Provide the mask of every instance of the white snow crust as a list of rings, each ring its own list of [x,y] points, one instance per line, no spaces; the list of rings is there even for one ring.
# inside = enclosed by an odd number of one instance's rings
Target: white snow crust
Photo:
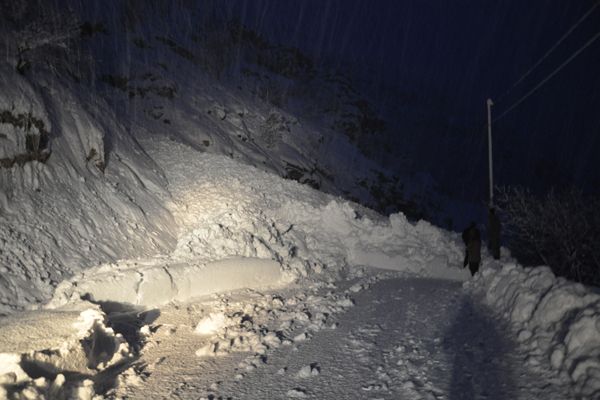
[[[77,373],[91,377],[110,367],[121,363],[133,357],[133,353],[123,336],[114,332],[112,328],[106,326],[105,314],[96,306],[89,303],[81,302],[53,310],[28,311],[15,316],[6,317],[0,320],[0,398],[37,399],[51,399],[66,398],[91,399],[93,392],[91,379],[65,380],[65,373]]]
[[[110,301],[134,305],[153,307],[173,301],[184,301],[214,293],[225,292],[248,287],[258,289],[278,286],[283,283],[282,271],[278,263],[269,259],[247,258],[231,258],[205,264],[183,263],[171,265],[149,260],[145,264],[143,260],[104,265],[89,270],[60,284],[57,288],[53,300],[47,307],[52,308],[83,298],[96,302]]]

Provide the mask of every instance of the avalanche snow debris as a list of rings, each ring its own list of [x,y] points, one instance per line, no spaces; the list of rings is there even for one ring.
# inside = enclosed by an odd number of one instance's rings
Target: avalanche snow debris
[[[461,254],[455,238],[442,234],[440,230],[422,221],[412,226],[401,213],[392,215],[388,221],[364,215],[358,220],[354,206],[301,185],[255,169],[246,167],[224,157],[200,153],[183,145],[163,140],[146,143],[150,154],[162,165],[169,165],[166,171],[173,192],[180,204],[173,210],[181,228],[178,244],[172,254],[162,258],[126,261],[98,266],[60,283],[55,292],[50,308],[84,297],[97,301],[109,301],[150,306],[162,304],[175,300],[181,301],[215,292],[239,289],[244,287],[263,288],[326,272],[324,279],[334,279],[334,275],[351,266],[372,265],[426,276],[465,279],[466,271],[448,265],[459,265]],[[198,171],[204,171],[203,181],[189,180]],[[341,299],[338,305],[344,307],[352,306],[350,299]],[[180,156],[176,161],[171,157],[174,151]],[[360,275],[360,268],[351,272]]]
[[[226,317],[223,313],[211,313],[200,321],[195,328],[195,332],[201,335],[208,335],[214,333],[219,330],[223,328],[227,322]]]
[[[124,363],[133,356],[128,344],[121,334],[115,333],[112,328],[106,326],[106,316],[93,304],[81,302],[80,303],[53,310],[30,311],[17,316],[10,316],[0,320],[0,379],[1,385],[0,398],[7,398],[8,394],[13,398],[70,398],[91,399],[94,393],[93,387],[85,377],[91,377],[115,365]],[[67,380],[66,373],[71,377]]]
[[[132,356],[126,339],[106,324],[106,316],[97,306],[80,300],[82,296],[98,301],[151,305],[188,300],[198,296],[245,287],[261,288],[297,279],[312,282],[316,290],[331,285],[340,277],[361,278],[367,265],[424,276],[465,280],[469,273],[458,268],[463,256],[459,238],[422,221],[412,224],[400,213],[386,219],[358,206],[238,162],[239,160],[282,175],[309,171],[316,164],[308,149],[321,139],[321,132],[248,94],[235,94],[205,77],[194,75],[194,86],[178,85],[174,74],[186,76],[198,67],[194,64],[185,69],[164,64],[154,67],[132,60],[131,69],[152,69],[148,78],[171,86],[137,86],[141,78],[119,76],[111,81],[126,89],[135,88],[132,98],[153,93],[162,98],[137,99],[144,115],[160,121],[131,120],[131,129],[118,121],[130,108],[115,112],[108,99],[79,85],[55,66],[55,70],[35,69],[37,82],[16,72],[13,52],[7,50],[7,60],[0,62],[0,158],[16,161],[27,152],[52,150],[48,159],[29,154],[23,161],[2,163],[0,170],[0,315],[37,306],[55,296],[47,308],[0,318],[0,397],[47,398],[67,397],[90,399],[95,395],[93,380],[69,381],[63,372],[74,371],[90,377]],[[525,269],[510,262],[503,265],[486,263],[471,286],[517,327],[519,341],[531,348],[530,361],[549,365],[571,378],[582,396],[593,397],[600,395],[600,297],[582,286],[555,277],[548,268]],[[210,339],[198,352],[213,355],[236,351],[251,351],[242,368],[258,368],[271,347],[309,340],[313,331],[338,325],[329,318],[353,305],[352,299],[328,294],[311,299],[301,295],[292,298],[278,297],[263,308],[243,309],[241,315],[222,310],[225,320],[208,330],[203,322],[196,326]],[[168,46],[152,46],[136,41],[145,60],[168,50],[195,60],[196,56],[171,39],[159,40]],[[345,167],[359,153],[346,141],[333,138],[328,146],[341,146],[345,149],[328,157],[331,170]],[[144,336],[178,335],[180,327],[166,324],[144,329]],[[123,386],[139,384],[139,373],[129,367],[117,381]],[[251,319],[268,321],[270,314],[266,309],[278,314],[279,329],[265,328]],[[168,124],[179,142],[153,139],[151,134],[162,134]],[[115,261],[172,251],[168,256],[136,261]],[[7,46],[15,47],[15,33],[2,26]],[[46,376],[30,376],[24,364],[45,370]],[[364,290],[372,281],[367,280],[350,287],[349,294]],[[303,388],[288,390],[288,397],[309,397]],[[335,177],[348,187],[355,183],[339,170]],[[368,160],[358,157],[363,172],[374,167]],[[154,72],[171,70],[173,76],[155,76]],[[124,47],[111,41],[111,53]],[[318,177],[323,189],[332,183]],[[236,159],[205,153],[207,149]],[[91,73],[77,63],[79,74]],[[333,152],[325,145],[321,155]],[[38,58],[47,54],[40,47]],[[49,142],[40,147],[42,136]],[[178,119],[162,118],[174,114]]]
[[[277,262],[267,259],[235,257],[207,263],[171,263],[166,259],[125,261],[114,264],[108,264],[87,270],[83,273],[61,283],[56,289],[54,298],[46,307],[53,308],[81,298],[86,298],[96,302],[109,301],[150,307],[167,303],[174,300],[181,301],[214,293],[230,291],[249,287],[258,289],[278,286],[286,282],[280,266]]]

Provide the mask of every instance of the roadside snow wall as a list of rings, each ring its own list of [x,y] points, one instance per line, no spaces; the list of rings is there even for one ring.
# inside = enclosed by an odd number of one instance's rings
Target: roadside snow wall
[[[600,296],[582,285],[555,277],[549,267],[524,268],[514,263],[505,263],[489,262],[482,267],[481,272],[474,280],[464,284],[475,292],[483,295],[486,303],[501,313],[511,323],[518,333],[518,339],[529,351],[528,363],[532,365],[549,364],[561,374],[566,374],[575,385],[575,392],[584,398],[600,398]]]
[[[165,260],[125,261],[114,264],[106,264],[86,271],[62,283],[57,288],[53,299],[46,308],[54,308],[72,302],[77,303],[82,296],[94,302],[117,302],[132,305],[149,307],[162,305],[172,301],[185,301],[190,299],[215,293],[231,291],[244,288],[261,289],[278,286],[282,283],[282,273],[279,263],[269,259],[249,258],[232,258],[209,263],[169,263]]]
[[[60,309],[23,312],[16,317],[10,316],[0,319],[0,399],[74,399],[91,400],[94,395],[94,379],[103,372],[132,360],[133,352],[124,337],[106,324],[106,315],[95,305],[83,301]]]

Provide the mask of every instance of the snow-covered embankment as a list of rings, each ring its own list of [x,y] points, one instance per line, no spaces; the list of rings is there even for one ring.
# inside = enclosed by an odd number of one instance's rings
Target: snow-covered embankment
[[[567,374],[574,384],[576,392],[586,398],[597,398],[600,394],[600,295],[593,293],[582,285],[555,277],[549,267],[524,268],[514,263],[503,264],[490,262],[483,266],[481,272],[474,281],[469,282],[466,286],[483,295],[486,302],[501,313],[509,320],[518,333],[518,339],[529,351],[528,363],[534,365],[550,365],[561,374]]]
[[[76,274],[59,284],[49,305],[32,316],[28,323],[37,326],[36,319],[45,320],[68,307],[97,310],[97,306],[80,299],[86,299],[103,306],[133,308],[136,319],[140,307],[160,306],[170,302],[185,302],[199,296],[247,288],[263,290],[295,280],[300,287],[320,287],[352,275],[352,270],[366,266],[383,267],[415,275],[464,279],[465,271],[459,268],[461,251],[456,238],[423,221],[413,225],[401,213],[385,218],[359,206],[221,156],[202,153],[170,140],[144,143],[151,157],[164,169],[174,201],[169,207],[180,229],[174,252],[150,258],[125,260],[99,265]],[[52,396],[56,393],[70,393],[86,383],[78,379],[62,381],[63,371],[78,370],[65,367],[63,360],[79,353],[84,366],[93,350],[66,345],[72,340],[59,336],[52,344],[37,337],[28,341],[26,348],[20,350],[9,345],[4,351],[15,363],[1,375],[11,381],[6,384],[30,387],[42,396]],[[45,363],[45,381],[36,381],[40,376],[35,370],[17,374],[24,359],[30,353],[60,355]],[[62,324],[70,335],[79,331],[70,319]],[[119,335],[113,333],[100,335],[100,347]],[[104,369],[96,367],[95,372],[82,371],[97,382]],[[351,305],[350,299],[331,299],[331,312],[339,308],[338,300]],[[135,330],[139,336],[147,321],[136,321]],[[5,328],[19,325],[19,319],[6,320]],[[107,322],[103,316],[95,326],[102,327]],[[123,361],[118,368],[126,368],[129,363]],[[104,393],[100,387],[95,393]]]
[[[0,399],[16,398],[21,399],[53,399],[66,398],[91,399],[94,394],[94,385],[98,383],[94,376],[100,376],[102,372],[133,358],[134,354],[124,337],[107,326],[105,315],[97,306],[83,301],[55,310],[29,311],[0,319]]]

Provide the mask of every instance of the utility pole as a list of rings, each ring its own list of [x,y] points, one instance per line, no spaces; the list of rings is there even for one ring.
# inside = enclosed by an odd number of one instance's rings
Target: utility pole
[[[489,169],[489,207],[492,208],[494,207],[493,194],[493,173],[492,150],[492,130],[491,126],[492,122],[491,117],[491,108],[494,104],[492,100],[489,97],[487,100],[487,106],[488,128],[488,147]]]

